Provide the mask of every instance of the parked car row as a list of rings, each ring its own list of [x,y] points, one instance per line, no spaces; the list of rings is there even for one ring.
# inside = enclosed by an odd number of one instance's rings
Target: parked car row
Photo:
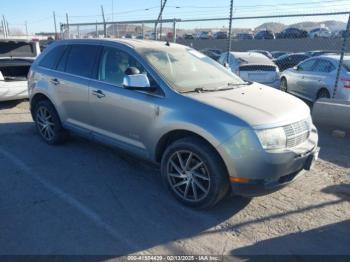
[[[320,98],[329,98],[333,96],[340,56],[336,51],[328,50],[316,50],[305,52],[293,53],[280,51],[270,52],[262,50],[251,50],[247,52],[238,52],[222,53],[217,62],[229,68],[234,73],[244,80],[250,82],[256,82],[276,88],[312,102]],[[335,98],[350,101],[350,55],[345,55],[342,67],[341,66],[338,87]]]
[[[283,31],[276,33],[270,30],[266,29],[254,33],[250,32],[244,32],[238,33],[232,36],[234,39],[241,40],[251,40],[253,39],[262,40],[269,39],[267,40],[276,39],[287,39],[310,38],[312,39],[317,38],[333,38],[346,37],[346,30],[332,31],[326,27],[315,28],[308,32],[309,31],[297,28],[291,27],[283,30]],[[199,39],[203,40],[212,39],[228,39],[228,32],[220,31],[212,34],[210,31],[202,31],[194,35],[192,34],[187,34],[183,35],[183,39]]]
[[[286,70],[294,67],[303,61],[309,58],[329,54],[337,55],[337,51],[331,50],[315,50],[304,52],[295,53],[284,51],[275,51],[271,52],[264,50],[250,50],[246,52],[230,52],[230,54],[222,52],[220,49],[205,48],[200,51],[211,58],[228,67],[235,73],[245,80],[262,83],[276,88],[280,88],[280,74]]]

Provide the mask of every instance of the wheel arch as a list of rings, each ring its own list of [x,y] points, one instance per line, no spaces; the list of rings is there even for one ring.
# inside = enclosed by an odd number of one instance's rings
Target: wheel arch
[[[56,107],[48,95],[44,94],[45,93],[38,92],[31,97],[30,102],[30,111],[33,118],[34,120],[34,113],[35,105],[39,102],[45,100],[49,101],[54,107],[56,110],[57,111]]]
[[[160,164],[162,156],[168,146],[178,140],[187,137],[195,137],[199,139],[208,145],[215,151],[222,161],[224,164],[224,162],[220,154],[214,145],[206,138],[192,131],[187,130],[183,129],[175,129],[177,130],[172,130],[162,135],[162,136],[158,141],[155,148],[154,157],[156,162]]]
[[[328,88],[326,87],[321,87],[318,91],[317,93],[316,100],[320,98],[319,95],[320,97],[321,92],[327,92],[329,99],[331,96],[331,94]]]

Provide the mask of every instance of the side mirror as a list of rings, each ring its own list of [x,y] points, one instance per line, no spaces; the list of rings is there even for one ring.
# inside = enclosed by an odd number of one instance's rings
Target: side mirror
[[[293,70],[298,71],[299,69],[299,67],[298,66],[294,66],[293,69]]]
[[[139,70],[137,68],[131,67],[126,70],[125,75],[123,80],[123,84],[124,88],[131,90],[146,91],[155,91],[155,88],[151,88],[150,86],[150,82],[146,74],[141,74]]]
[[[230,69],[230,67],[228,63],[226,62],[225,61],[224,66],[226,69]]]

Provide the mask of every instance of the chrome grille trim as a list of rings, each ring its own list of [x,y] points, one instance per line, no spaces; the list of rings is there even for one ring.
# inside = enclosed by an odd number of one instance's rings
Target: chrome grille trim
[[[308,120],[303,120],[283,127],[285,134],[286,134],[287,142],[286,144],[287,148],[293,148],[303,143],[309,138],[311,130],[311,126]]]

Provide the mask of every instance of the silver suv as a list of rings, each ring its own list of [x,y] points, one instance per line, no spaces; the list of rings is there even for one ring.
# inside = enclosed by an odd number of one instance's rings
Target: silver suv
[[[229,192],[249,197],[269,193],[291,182],[305,170],[309,170],[318,155],[318,133],[311,120],[309,109],[300,99],[257,83],[245,82],[215,61],[189,47],[161,42],[138,40],[90,40],[60,41],[49,46],[32,66],[29,76],[29,90],[32,115],[40,136],[49,144],[57,144],[66,140],[68,132],[73,132],[132,153],[140,157],[159,163],[163,180],[176,198],[186,205],[198,208],[208,208],[216,204]]]

